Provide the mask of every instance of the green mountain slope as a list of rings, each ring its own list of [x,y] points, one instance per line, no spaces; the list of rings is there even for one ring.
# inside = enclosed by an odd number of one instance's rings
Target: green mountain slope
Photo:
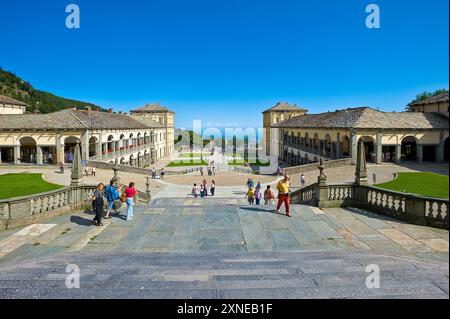
[[[0,94],[5,95],[30,105],[27,109],[27,111],[33,111],[37,109],[42,113],[49,113],[71,107],[83,108],[89,105],[92,109],[99,110],[104,110],[104,109],[94,104],[80,101],[63,98],[47,92],[34,89],[32,85],[11,72],[5,71],[0,66]]]

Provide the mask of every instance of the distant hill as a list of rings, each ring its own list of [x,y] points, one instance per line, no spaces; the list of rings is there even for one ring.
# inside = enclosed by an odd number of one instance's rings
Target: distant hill
[[[94,110],[106,111],[101,107],[91,103],[69,99],[57,96],[48,92],[38,90],[33,88],[31,84],[25,81],[11,72],[5,71],[0,66],[0,94],[5,95],[28,104],[27,111],[33,112],[37,109],[42,113],[49,113],[72,107],[80,108],[84,108],[89,105]]]

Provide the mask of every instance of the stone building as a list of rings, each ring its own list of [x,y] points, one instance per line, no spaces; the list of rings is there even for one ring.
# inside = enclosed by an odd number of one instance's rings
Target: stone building
[[[82,159],[142,167],[146,164],[151,164],[164,157],[168,156],[173,149],[173,141],[167,140],[167,122],[154,121],[151,117],[142,122],[137,117],[124,114],[87,110],[65,109],[57,112],[46,114],[0,114],[0,163],[5,162],[17,164],[22,163],[45,164],[70,163],[73,159],[75,145],[80,142],[82,151]],[[173,111],[171,115],[173,127]]]
[[[21,114],[25,113],[26,107],[28,105],[22,102],[0,94],[0,115],[5,114]]]
[[[319,161],[322,157],[324,161],[333,159],[352,158],[352,162],[356,162],[356,150],[358,142],[361,138],[364,142],[368,162],[380,164],[384,162],[439,162],[448,161],[449,147],[448,95],[440,98],[441,107],[437,108],[430,103],[425,102],[413,112],[383,112],[367,107],[352,108],[317,114],[308,114],[302,109],[296,112],[305,112],[301,115],[296,115],[294,109],[284,113],[285,120],[272,124],[266,128],[274,138],[270,138],[269,154],[291,165],[300,165]],[[263,113],[266,119],[268,113],[272,120],[279,113],[274,113],[269,109]],[[448,107],[444,109],[445,102]]]
[[[158,123],[164,127],[165,131],[165,137],[160,137],[160,140],[164,140],[167,141],[166,145],[160,153],[160,157],[167,156],[173,153],[174,149],[174,112],[163,106],[158,103],[148,104],[135,110],[131,110],[130,113],[132,117],[145,124],[154,125]]]

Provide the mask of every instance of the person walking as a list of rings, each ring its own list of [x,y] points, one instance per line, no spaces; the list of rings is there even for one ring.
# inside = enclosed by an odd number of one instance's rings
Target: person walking
[[[249,188],[247,193],[246,196],[246,197],[248,201],[249,205],[253,205],[254,203],[254,198],[255,200],[254,193],[255,195],[254,190],[253,188]]]
[[[137,192],[135,188],[135,184],[134,182],[130,182],[128,187],[125,190],[126,201],[127,207],[127,215],[126,219],[127,221],[131,221],[133,219],[134,215],[134,208],[133,210],[134,202],[134,198],[137,194]]]
[[[262,195],[261,190],[262,189],[257,187],[255,191],[255,201],[257,206],[259,206],[261,201]]]
[[[96,176],[96,168],[94,167],[93,166],[91,172],[92,176]]]
[[[262,186],[260,182],[258,180],[256,187],[256,189],[260,189],[261,191]]]
[[[61,161],[59,164],[60,174],[64,174],[64,165]]]
[[[109,220],[110,216],[110,211],[114,209],[114,210],[117,216],[118,212],[114,205],[116,200],[118,200],[120,197],[118,189],[115,185],[115,180],[111,180],[109,185],[105,188],[105,193],[108,205],[107,208],[106,214],[104,218]]]
[[[161,168],[160,177],[163,181],[165,176],[165,172],[164,168]]]
[[[89,168],[87,165],[85,168],[85,172],[86,176],[89,176]]]
[[[306,183],[304,174],[301,174],[300,180],[301,186],[301,188],[304,188],[305,187],[305,183]]]
[[[199,168],[201,176],[205,175],[204,174],[203,167],[200,167],[200,170]]]
[[[104,184],[100,183],[95,190],[92,197],[93,203],[93,208],[95,213],[95,217],[92,221],[93,224],[97,226],[103,226],[102,221],[102,219],[104,211],[103,207],[104,205],[103,192],[104,188]]]
[[[208,191],[209,187],[208,189],[208,184],[206,180],[203,180],[204,194],[205,197],[209,196],[208,195]]]
[[[283,179],[284,180],[279,181],[277,188],[279,193],[278,194],[278,202],[275,213],[280,213],[280,209],[283,203],[284,203],[287,217],[291,217],[290,212],[290,192],[289,194],[290,180],[289,175],[285,175]]]
[[[156,179],[156,170],[154,166],[151,171],[151,175],[152,179]]]
[[[268,185],[266,190],[264,192],[264,197],[265,205],[273,204],[275,196],[273,190],[272,190],[270,185]]]
[[[200,197],[203,198],[205,197],[205,191],[203,183],[200,185]]]
[[[194,183],[191,193],[196,199],[199,195],[199,189],[196,183]]]
[[[212,180],[210,188],[211,196],[215,196],[215,191],[216,185],[214,180]]]

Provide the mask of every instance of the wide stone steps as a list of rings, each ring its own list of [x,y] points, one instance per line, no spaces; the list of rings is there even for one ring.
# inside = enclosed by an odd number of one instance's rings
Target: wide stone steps
[[[0,267],[0,298],[178,298],[182,299],[197,298],[334,298],[378,298],[382,297],[399,298],[448,298],[448,264],[414,259],[389,257],[359,252],[306,252],[228,253],[88,253],[87,252],[65,253],[34,261]],[[375,264],[379,266],[381,272],[380,289],[370,289],[366,287],[366,266]],[[80,270],[80,289],[70,289],[66,288],[66,268],[67,264],[76,264]]]

